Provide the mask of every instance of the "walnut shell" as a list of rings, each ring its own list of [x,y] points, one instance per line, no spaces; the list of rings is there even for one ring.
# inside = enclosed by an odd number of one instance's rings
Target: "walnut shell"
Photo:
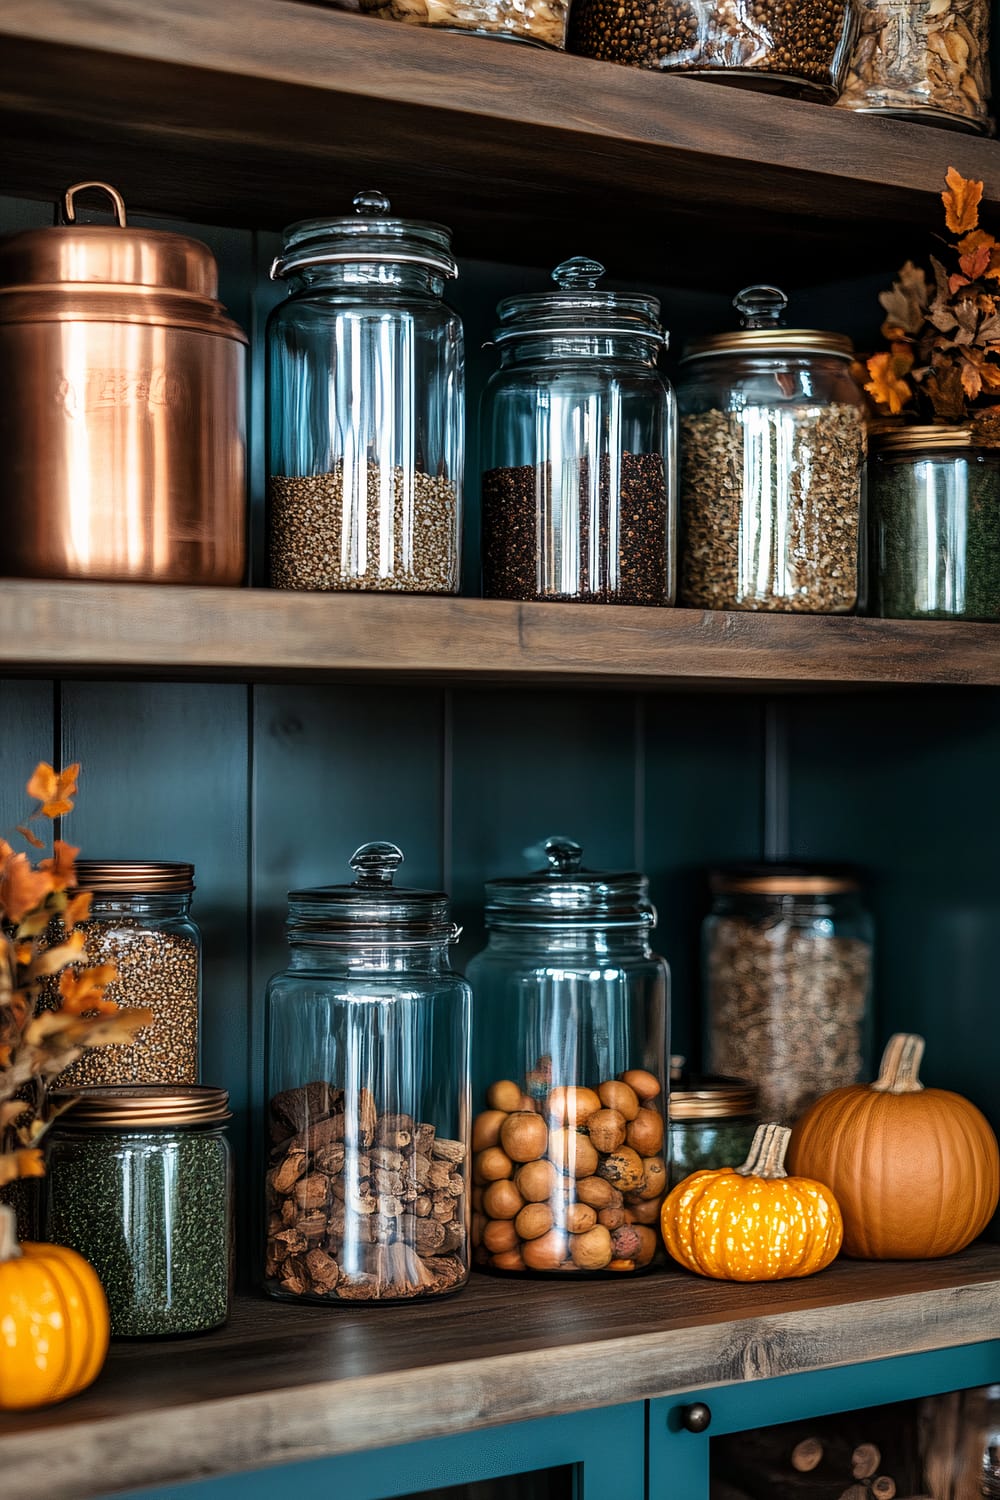
[[[549,1132],[548,1151],[549,1157],[563,1174],[580,1178],[592,1176],[597,1172],[599,1161],[598,1153],[588,1137],[569,1127],[554,1128]]]
[[[642,1156],[651,1157],[658,1155],[662,1149],[664,1136],[663,1117],[655,1110],[643,1107],[627,1127],[627,1143]]]
[[[512,1219],[492,1219],[487,1222],[480,1237],[482,1244],[492,1253],[498,1253],[518,1249],[518,1236]]]
[[[555,1125],[565,1125],[575,1128],[584,1124],[591,1115],[601,1108],[600,1098],[594,1090],[586,1087],[570,1085],[554,1088],[549,1095],[547,1105],[550,1118]]]
[[[523,1201],[514,1183],[506,1180],[492,1182],[484,1194],[484,1211],[491,1219],[504,1219],[513,1220],[524,1205]]]
[[[478,1154],[474,1160],[473,1168],[474,1180],[479,1183],[489,1183],[511,1177],[514,1169],[513,1162],[499,1146],[488,1148]]]
[[[607,1080],[600,1085],[598,1091],[601,1102],[604,1107],[616,1110],[628,1121],[634,1119],[640,1108],[640,1102],[636,1093],[627,1083],[617,1080]]]
[[[472,1130],[472,1150],[478,1152],[498,1144],[500,1139],[500,1131],[507,1114],[501,1110],[490,1109],[482,1112],[475,1119]]]
[[[600,1109],[588,1118],[586,1128],[590,1139],[598,1152],[607,1153],[615,1150],[625,1142],[627,1123],[624,1116],[617,1110],[605,1107]]]
[[[579,1269],[590,1270],[597,1270],[605,1268],[612,1259],[612,1236],[604,1226],[597,1225],[584,1233],[572,1236],[570,1242],[570,1254],[574,1263]]]
[[[534,1202],[525,1205],[518,1214],[513,1226],[518,1236],[525,1241],[533,1240],[549,1232],[553,1226],[553,1213],[546,1203]]]
[[[534,1112],[520,1111],[509,1113],[501,1129],[501,1143],[503,1149],[513,1162],[523,1163],[536,1160],[544,1156],[548,1142],[548,1131],[545,1121]]]
[[[516,1170],[515,1179],[519,1191],[526,1202],[545,1202],[554,1194],[560,1176],[552,1162],[544,1158],[523,1164]]]
[[[562,1230],[552,1229],[541,1237],[524,1243],[521,1252],[525,1266],[535,1270],[552,1270],[560,1268],[568,1252],[568,1237]]]
[[[622,1073],[619,1077],[621,1081],[629,1085],[634,1091],[642,1104],[656,1097],[660,1093],[661,1083],[650,1071],[639,1069],[633,1069]]]
[[[643,1178],[643,1160],[633,1148],[625,1146],[603,1158],[597,1169],[599,1174],[623,1192],[627,1192],[637,1188]]]
[[[490,1109],[508,1112],[520,1109],[521,1105],[522,1092],[518,1084],[510,1080],[500,1080],[492,1084],[487,1091],[486,1102]]]

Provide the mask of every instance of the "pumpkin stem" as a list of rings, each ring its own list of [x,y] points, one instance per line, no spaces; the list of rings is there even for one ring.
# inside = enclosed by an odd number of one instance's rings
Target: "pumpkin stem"
[[[16,1234],[16,1216],[13,1208],[6,1205],[0,1205],[0,1263],[21,1257],[22,1253]]]
[[[767,1123],[757,1127],[746,1161],[734,1170],[740,1175],[760,1177],[766,1179],[779,1179],[788,1176],[783,1163],[792,1132],[790,1128],[776,1123]]]
[[[883,1054],[878,1078],[871,1086],[873,1091],[895,1094],[902,1094],[922,1091],[924,1086],[919,1080],[918,1073],[925,1046],[924,1038],[915,1034],[896,1033],[890,1039]]]

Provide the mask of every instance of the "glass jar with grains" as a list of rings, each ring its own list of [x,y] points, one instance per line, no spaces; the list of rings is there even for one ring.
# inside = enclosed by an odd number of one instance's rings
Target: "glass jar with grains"
[[[52,1093],[53,1102],[69,1106],[47,1133],[47,1168],[45,1180],[45,1239],[75,1249],[94,1266],[108,1295],[112,1335],[130,1337],[177,1336],[215,1329],[227,1320],[232,1290],[232,1169],[224,1125],[229,1119],[227,1091],[211,1086],[162,1086],[86,1088],[73,1103],[73,1093]]]
[[[847,613],[863,605],[866,551],[864,524],[866,429],[864,399],[851,374],[852,344],[844,335],[819,330],[786,328],[782,320],[788,298],[777,288],[757,285],[742,290],[733,301],[744,319],[741,330],[702,338],[686,347],[678,390],[681,419],[681,602],[709,609]]]
[[[990,0],[859,0],[860,30],[838,106],[989,134],[992,124],[988,112],[989,92]]]
[[[477,1264],[502,1272],[630,1275],[645,1270],[657,1255],[659,1212],[666,1188],[665,1139],[669,973],[665,961],[651,951],[650,934],[656,920],[645,877],[637,872],[600,873],[582,867],[580,845],[554,837],[545,843],[546,867],[538,872],[487,882],[488,945],[467,967],[475,1005],[475,1087],[483,1106],[473,1122],[473,1242]]]
[[[502,366],[490,379],[482,404],[482,550],[484,595],[489,598],[657,605],[673,604],[675,587],[675,500],[676,420],[673,392],[655,366],[668,338],[658,322],[657,298],[599,290],[604,267],[579,256],[554,269],[555,292],[512,297],[500,303],[496,342]]]
[[[927,425],[895,428],[875,434],[869,480],[872,577],[872,613],[886,618],[1000,620],[1000,449],[975,447],[970,428]]]
[[[351,861],[354,883],[289,892],[289,968],[271,978],[266,997],[268,1116],[271,1150],[267,1177],[266,1290],[278,1299],[329,1303],[394,1302],[438,1296],[464,1286],[468,1276],[468,1176],[470,987],[450,968],[449,947],[459,937],[445,893],[395,886],[393,878],[404,856],[393,844],[373,843],[358,848]]]
[[[268,321],[269,498],[269,564],[271,585],[281,589],[385,591],[448,594],[458,592],[464,437],[464,345],[461,321],[442,301],[445,282],[458,275],[449,230],[439,224],[393,217],[385,196],[372,190],[356,195],[353,215],[292,224],[270,274],[289,284],[289,297],[275,308]]]
[[[201,935],[189,912],[194,888],[194,865],[179,862],[81,859],[76,861],[78,890],[92,896],[89,918],[78,927],[84,933],[89,964],[114,964],[119,976],[107,989],[107,998],[123,1007],[146,1007],[154,1013],[151,1024],[137,1032],[129,1045],[89,1049],[57,1079],[61,1087],[170,1083],[191,1084],[198,1082],[200,1057]],[[44,992],[52,1004],[58,1004],[58,976],[53,976]]]
[[[872,976],[872,922],[861,903],[859,881],[850,870],[766,864],[733,867],[712,873],[713,908],[702,929],[709,1065],[714,1071],[750,1080],[758,1089],[762,1118],[791,1124],[818,1095],[861,1078],[869,1053],[869,1004]]]
[[[753,0],[753,4],[726,0],[573,0],[568,49],[578,54],[635,66],[700,75],[716,81],[833,103],[841,86],[857,27],[852,0]]]

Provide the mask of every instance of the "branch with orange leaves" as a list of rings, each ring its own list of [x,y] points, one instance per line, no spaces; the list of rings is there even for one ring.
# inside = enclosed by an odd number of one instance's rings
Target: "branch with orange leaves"
[[[56,837],[51,855],[32,865],[30,856],[0,838],[0,1187],[18,1178],[42,1175],[45,1169],[39,1142],[58,1112],[47,1102],[47,1086],[88,1048],[128,1044],[137,1031],[152,1020],[151,1011],[138,1008],[120,1009],[105,993],[118,974],[112,965],[88,965],[84,934],[78,927],[89,917],[90,894],[73,894],[77,848]],[[53,820],[72,810],[80,768],[75,764],[60,772],[41,762],[27,784],[28,795],[41,804],[16,830],[34,850],[46,846],[29,825],[40,818]],[[59,1005],[40,1007],[42,985],[58,973]]]

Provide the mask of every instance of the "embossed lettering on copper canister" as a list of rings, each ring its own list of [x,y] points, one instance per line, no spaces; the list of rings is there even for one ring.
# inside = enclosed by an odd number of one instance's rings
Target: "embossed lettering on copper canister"
[[[217,266],[208,246],[180,234],[127,227],[123,200],[106,184],[85,182],[66,191],[65,226],[20,232],[0,243],[0,574],[29,577],[227,585],[243,583],[246,564],[245,336],[217,300]],[[78,224],[75,198],[85,188],[100,188],[113,202],[117,225]]]

